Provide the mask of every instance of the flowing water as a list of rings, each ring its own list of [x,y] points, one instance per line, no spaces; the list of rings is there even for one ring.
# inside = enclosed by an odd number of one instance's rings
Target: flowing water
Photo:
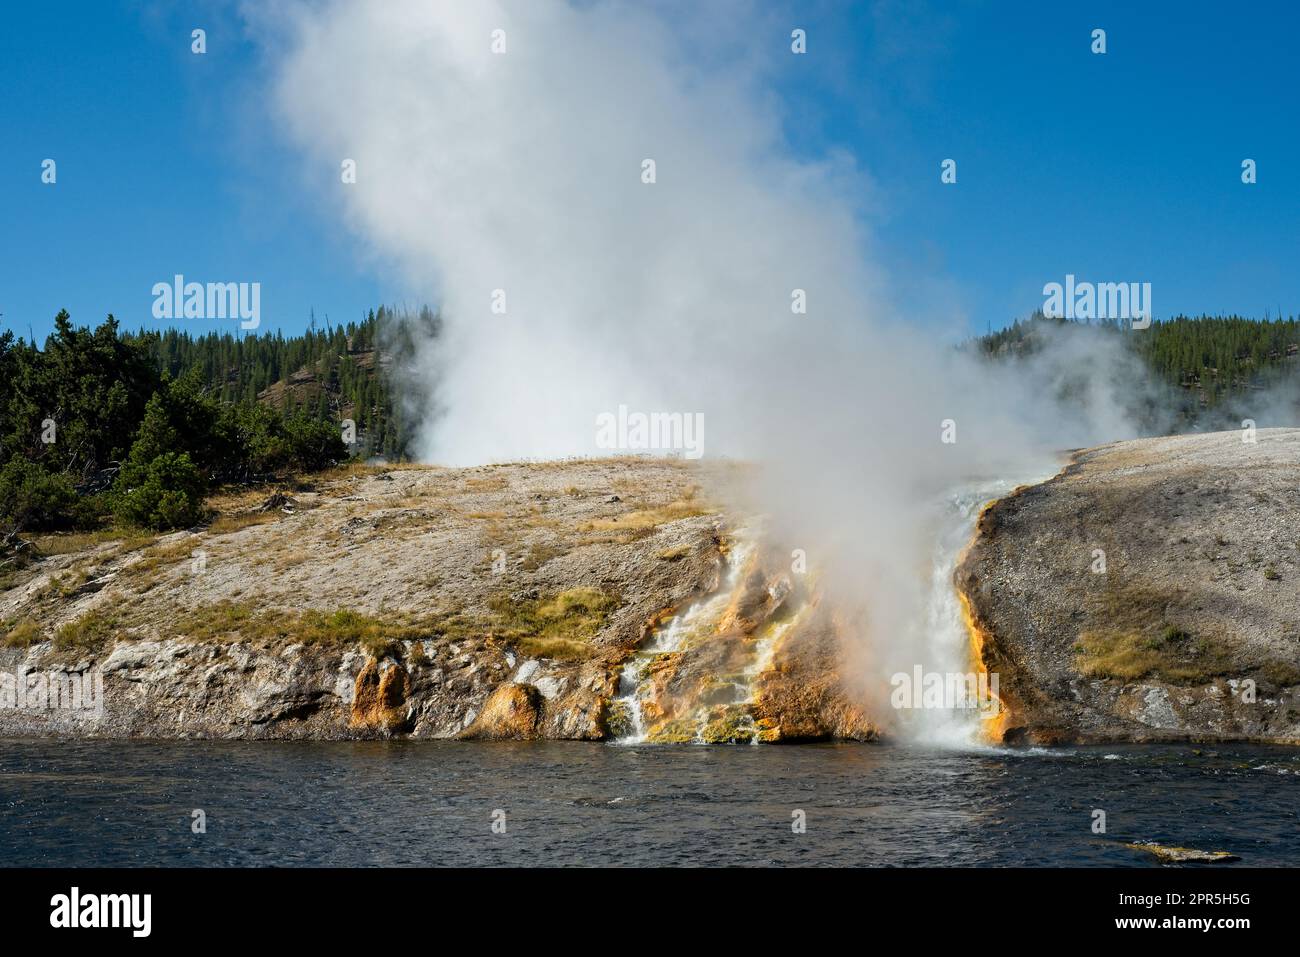
[[[968,628],[954,584],[953,576],[963,552],[972,539],[979,514],[985,505],[1012,490],[1018,483],[996,480],[955,491],[943,497],[936,507],[934,539],[922,636],[913,644],[921,649],[917,664],[926,674],[957,675],[970,672],[974,665]],[[897,731],[913,741],[944,746],[964,746],[982,739],[981,724],[997,702],[977,699],[975,695],[969,695],[948,707],[901,710]]]
[[[940,705],[902,709],[889,716],[888,730],[914,743],[961,747],[984,740],[983,723],[996,715],[1000,702],[979,683],[968,627],[953,581],[954,571],[974,533],[975,524],[983,507],[1022,483],[1005,480],[990,480],[964,486],[938,498],[927,526],[934,543],[928,575],[923,615],[918,615],[914,631],[888,657],[894,664],[921,675],[970,680],[969,687],[953,682],[956,694]],[[761,532],[750,528],[735,531],[721,582],[713,593],[703,596],[664,622],[622,667],[612,710],[616,744],[639,744],[660,740],[663,724],[656,728],[647,719],[647,704],[655,698],[655,664],[715,632],[740,583]],[[768,667],[781,636],[797,622],[799,612],[765,626],[755,638],[750,659],[740,673],[727,678],[735,684],[731,700],[722,703],[739,708],[752,702],[755,679]],[[696,740],[708,723],[707,707],[696,707],[685,722],[694,724]],[[751,744],[761,738],[751,716],[744,716],[735,729],[752,733]],[[675,720],[670,729],[682,740],[682,719]],[[882,683],[893,676],[880,674]]]
[[[1059,750],[941,749],[877,745],[715,746],[668,745],[612,747],[576,742],[490,743],[424,741],[364,742],[116,742],[32,740],[0,742],[0,864],[5,865],[645,865],[976,865],[1053,864],[1152,866],[1154,860],[1122,843],[1152,841],[1236,852],[1249,865],[1300,864],[1300,751],[1275,748],[1126,747]],[[1092,834],[1093,809],[1107,811],[1107,834]],[[194,809],[206,812],[206,834],[191,833]],[[495,810],[505,811],[506,834],[491,831]],[[795,811],[805,812],[807,833],[792,832]]]
[[[653,695],[651,671],[657,661],[666,655],[677,653],[693,640],[709,636],[719,625],[736,591],[753,551],[753,531],[741,529],[734,533],[719,586],[714,592],[698,599],[660,625],[622,668],[613,707],[616,717],[613,723],[620,731],[615,738],[616,745],[645,743],[650,732],[644,709],[647,699]],[[731,690],[733,700],[717,703],[743,706],[752,696],[752,681],[767,663],[776,639],[789,622],[784,622],[777,626],[768,628],[755,644],[753,658]],[[703,711],[694,720],[697,730],[705,725]],[[758,742],[758,728],[752,727],[753,741]]]

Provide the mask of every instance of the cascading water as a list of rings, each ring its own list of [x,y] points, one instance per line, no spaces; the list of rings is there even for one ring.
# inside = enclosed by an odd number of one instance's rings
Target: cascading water
[[[806,604],[769,619],[742,635],[728,624],[725,635],[720,629],[749,572],[758,537],[752,528],[736,535],[718,588],[662,623],[622,667],[609,721],[615,744],[696,741],[758,741],[766,739],[753,714],[759,677],[770,669],[781,640],[807,610]],[[985,675],[972,653],[972,634],[954,580],[955,569],[972,539],[981,508],[1023,483],[998,480],[971,484],[937,498],[930,519],[916,533],[930,535],[933,541],[922,614],[916,616],[912,638],[896,649],[882,678],[889,681],[905,669],[919,692],[910,705],[892,712],[892,733],[905,740],[928,745],[967,748],[983,744],[999,707],[995,676]],[[729,656],[703,681],[676,683],[684,670],[699,679],[698,657],[683,670],[682,663],[716,641],[731,642]],[[942,693],[937,702],[920,693],[920,679],[937,679]],[[779,607],[784,594],[769,593]]]
[[[917,743],[962,748],[985,744],[987,737],[983,728],[1000,710],[994,676],[980,675],[980,665],[972,660],[972,637],[963,604],[954,584],[955,569],[973,537],[977,520],[984,507],[1026,482],[994,480],[961,488],[944,496],[937,508],[923,632],[918,663],[921,674],[947,677],[958,694],[949,697],[940,705],[899,710],[899,733]],[[1043,480],[1046,476],[1027,480],[1031,483]]]
[[[729,590],[721,589],[714,594],[691,605],[682,613],[675,615],[657,629],[647,641],[624,666],[619,679],[618,694],[614,702],[615,709],[624,708],[628,719],[624,733],[615,739],[619,743],[640,743],[645,741],[647,729],[642,702],[649,690],[648,677],[651,665],[663,655],[677,652],[688,636],[699,633],[700,628],[708,624],[716,624],[726,606],[729,596]],[[728,570],[728,578],[734,573],[734,567]]]
[[[656,740],[655,730],[647,719],[645,706],[654,696],[653,670],[665,657],[684,651],[698,640],[710,637],[716,632],[741,581],[754,550],[754,536],[749,530],[735,532],[719,587],[661,624],[623,667],[619,679],[617,695],[612,703],[614,744],[635,744]],[[751,641],[752,661],[731,680],[721,677],[712,685],[709,704],[715,707],[742,706],[752,702],[754,680],[768,664],[777,638],[788,625],[788,621],[769,625],[757,640]],[[693,727],[694,739],[702,741],[701,732],[706,722],[703,705],[692,705],[689,716],[673,721],[674,733],[681,736],[683,723]],[[758,742],[759,730],[749,715],[742,715],[736,730],[738,736]]]
[[[968,674],[974,666],[971,660],[969,634],[953,578],[960,556],[972,538],[976,522],[983,505],[1011,489],[1010,483],[997,482],[945,495],[939,510],[929,571],[928,591],[923,625],[924,629],[919,666],[924,675],[954,676]],[[956,701],[949,697],[940,707],[929,705],[899,711],[900,729],[905,736],[924,743],[952,746],[976,744],[980,738],[981,704],[963,693]]]

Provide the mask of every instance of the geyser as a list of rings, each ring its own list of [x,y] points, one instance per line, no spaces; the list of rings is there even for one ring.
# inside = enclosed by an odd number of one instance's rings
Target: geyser
[[[772,58],[791,55],[760,5],[647,8],[625,2],[330,1],[247,11],[254,36],[266,44],[271,101],[304,162],[369,256],[402,277],[404,295],[439,301],[445,321],[441,337],[423,342],[411,373],[434,385],[419,446],[427,459],[450,464],[597,453],[595,416],[618,408],[689,411],[707,425],[708,454],[744,457],[761,466],[738,498],[769,517],[773,534],[806,552],[826,594],[858,628],[849,671],[886,701],[890,674],[936,663],[926,612],[938,524],[931,503],[947,489],[1051,473],[1056,449],[1128,435],[1126,407],[1140,400],[1141,377],[1112,344],[1064,334],[1040,353],[1032,371],[998,372],[955,350],[937,332],[948,318],[917,314],[874,264],[862,197],[884,200],[843,152],[805,159],[789,143],[799,130],[766,83]],[[340,184],[337,169],[344,159],[355,161],[355,183]],[[1068,405],[1054,401],[1064,377],[1078,386]],[[954,422],[956,442],[942,442],[943,422]],[[493,31],[503,31],[505,52],[493,52]],[[653,182],[641,175],[647,158],[656,161]]]

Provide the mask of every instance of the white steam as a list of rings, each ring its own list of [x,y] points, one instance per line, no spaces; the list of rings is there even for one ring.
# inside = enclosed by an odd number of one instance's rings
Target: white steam
[[[436,384],[437,416],[429,407],[419,449],[430,460],[451,464],[595,453],[596,417],[624,405],[645,412],[704,413],[706,455],[729,454],[763,463],[764,503],[791,541],[804,547],[847,608],[859,602],[865,618],[862,671],[873,679],[929,661],[923,632],[938,500],[949,490],[984,481],[1050,475],[1060,449],[1129,435],[1129,416],[1144,400],[1138,367],[1123,360],[1113,337],[1059,338],[1028,374],[992,371],[940,342],[924,319],[890,307],[891,293],[874,267],[861,211],[871,183],[842,155],[817,163],[795,159],[784,138],[779,105],[764,88],[763,71],[789,51],[781,27],[753,31],[761,46],[735,42],[721,54],[708,45],[765,15],[758,5],[654,13],[632,2],[347,0],[248,13],[273,70],[273,101],[291,137],[371,254],[401,271],[409,295],[440,303],[446,334],[420,354],[420,375]],[[338,181],[345,158],[358,164],[354,186]],[[1079,386],[1068,403],[1053,398],[1065,378]],[[807,291],[807,315],[790,311],[795,289]],[[941,422],[956,421],[956,444],[941,443]],[[506,315],[491,312],[494,290],[505,290]],[[646,158],[656,162],[656,183],[641,181]],[[491,52],[494,30],[504,30],[506,53]]]

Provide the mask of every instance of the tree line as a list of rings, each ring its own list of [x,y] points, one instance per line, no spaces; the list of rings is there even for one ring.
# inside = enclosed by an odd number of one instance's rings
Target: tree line
[[[411,313],[380,306],[358,322],[318,327],[314,320],[302,335],[209,333],[197,336],[176,330],[123,333],[112,315],[96,328],[76,327],[65,310],[42,347],[0,332],[0,544],[13,542],[18,532],[97,528],[115,522],[160,529],[191,526],[205,519],[204,495],[217,486],[255,483],[292,472],[311,472],[350,458],[408,459],[413,426],[401,411],[408,405],[428,410],[431,397],[427,380],[398,378],[420,344],[440,334],[441,318],[426,307]],[[1233,315],[1159,320],[1143,331],[1104,321],[1090,324],[1092,334],[1118,337],[1181,402],[1179,427],[1199,427],[1213,410],[1284,381],[1300,382],[1300,320],[1255,320]],[[1044,348],[1055,327],[1070,321],[1035,315],[966,344],[991,361],[1015,360]],[[344,421],[355,423],[355,442],[344,444]]]
[[[0,542],[13,544],[19,531],[91,530],[114,522],[159,529],[191,526],[205,519],[204,495],[217,486],[258,482],[293,472],[311,472],[351,458],[407,458],[408,428],[400,414],[384,359],[415,349],[410,319],[435,335],[440,321],[426,308],[409,317],[382,307],[358,323],[309,329],[300,336],[210,334],[195,336],[175,330],[123,333],[113,315],[94,329],[76,326],[64,310],[42,347],[0,332],[0,495]],[[344,419],[355,422],[355,442],[344,444]],[[295,372],[310,385],[300,390],[285,385]]]
[[[1300,322],[1297,318],[1254,319],[1237,316],[1183,316],[1153,321],[1147,329],[1131,329],[1126,321],[1104,320],[1087,323],[1045,316],[1039,312],[980,338],[967,345],[991,360],[1017,359],[1033,355],[1048,344],[1056,326],[1086,327],[1097,335],[1118,337],[1123,347],[1141,359],[1157,383],[1164,387],[1177,409],[1178,428],[1221,427],[1231,414],[1251,407],[1251,397],[1286,383],[1300,388]],[[1300,408],[1294,408],[1295,419],[1290,424],[1300,422]]]

